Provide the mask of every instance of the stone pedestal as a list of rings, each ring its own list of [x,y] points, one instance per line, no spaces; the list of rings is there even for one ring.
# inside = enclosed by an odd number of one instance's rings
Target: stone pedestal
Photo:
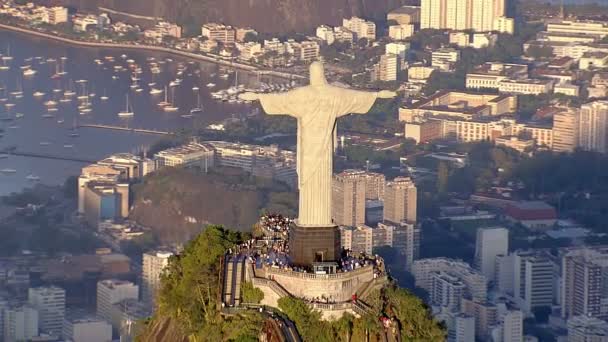
[[[293,265],[309,267],[315,262],[328,262],[339,261],[341,252],[340,237],[338,226],[317,227],[304,227],[294,224],[290,229],[290,234],[289,243],[291,260]]]

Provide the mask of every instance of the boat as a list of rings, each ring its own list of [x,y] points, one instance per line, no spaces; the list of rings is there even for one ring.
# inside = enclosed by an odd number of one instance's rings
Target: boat
[[[48,118],[46,119],[50,118],[52,118],[55,116],[49,113],[47,113],[42,115],[43,118]]]
[[[193,89],[191,90],[195,91],[199,91],[199,87],[195,86],[191,88]]]
[[[129,97],[127,93],[126,98],[126,105],[125,110],[118,113],[118,116],[121,117],[130,117],[134,116],[134,113],[129,103]]]
[[[193,116],[192,112],[189,114],[185,114],[179,115],[183,118],[192,118],[194,115]]]
[[[50,112],[57,112],[58,110],[59,109],[55,107],[54,107],[47,108],[47,111]]]
[[[16,113],[15,116],[16,119],[23,118],[25,115],[22,113]]]
[[[63,124],[64,123],[64,119],[60,119],[58,120],[57,121],[58,124]]]
[[[40,179],[41,178],[32,174],[31,174],[26,177],[26,179],[29,181],[39,181]]]
[[[39,143],[41,146],[48,146],[52,143],[45,141],[43,141]]]
[[[14,169],[6,168],[2,169],[0,169],[0,172],[3,173],[7,174],[8,173],[14,173],[18,172]]]
[[[136,88],[135,91],[136,93],[140,93],[144,90],[141,88]]]
[[[153,88],[149,91],[150,95],[158,95],[163,93],[163,89]]]
[[[163,107],[163,111],[169,113],[177,112],[179,109],[179,107],[175,106],[174,101],[175,103],[175,93],[174,88],[171,89],[172,93],[172,97],[171,102],[167,105]]]
[[[45,101],[44,104],[45,106],[49,106],[48,107],[57,105],[57,102],[53,100],[47,100],[49,101]]]
[[[164,90],[165,96],[164,101],[160,101],[158,104],[158,106],[163,107],[167,106],[171,104],[172,103],[168,102],[168,96],[167,87],[166,85]]]
[[[72,148],[75,146],[71,144],[64,144],[63,147],[66,148]]]
[[[58,100],[60,101],[58,102],[63,103],[68,103],[72,102],[72,99],[70,98],[65,97]]]
[[[25,77],[29,77],[33,76],[38,72],[35,70],[30,68],[23,70],[23,76]]]
[[[209,83],[206,85],[208,88],[212,88],[216,86],[217,85],[213,83]]]
[[[110,98],[106,95],[105,89],[104,91],[104,96],[103,94],[100,98],[100,100],[105,101],[106,101]]]
[[[201,106],[200,97],[200,93],[197,87],[197,106],[193,108],[190,110],[190,114],[197,114],[202,112],[203,110]]]
[[[35,98],[39,98],[44,96],[46,95],[45,93],[40,91],[37,91],[33,93],[33,95]]]

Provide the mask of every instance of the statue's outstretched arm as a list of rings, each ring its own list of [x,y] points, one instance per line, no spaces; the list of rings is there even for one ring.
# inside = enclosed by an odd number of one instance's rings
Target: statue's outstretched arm
[[[248,92],[240,95],[239,94],[239,98],[246,101],[255,101],[259,100],[265,112],[269,115],[293,115],[290,110],[289,106],[293,99],[291,92],[282,93],[274,94],[263,94]]]

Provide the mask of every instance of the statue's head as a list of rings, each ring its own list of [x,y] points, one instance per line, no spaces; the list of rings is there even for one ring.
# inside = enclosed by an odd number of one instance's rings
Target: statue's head
[[[316,61],[317,62],[313,62],[310,66],[310,85],[315,86],[324,85],[328,84],[327,83],[324,72],[324,68],[323,63]]]

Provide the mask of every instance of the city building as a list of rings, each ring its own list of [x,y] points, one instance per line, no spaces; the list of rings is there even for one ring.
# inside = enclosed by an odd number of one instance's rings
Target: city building
[[[463,298],[461,302],[462,312],[475,318],[475,333],[477,338],[481,340],[485,340],[490,336],[493,325],[494,327],[498,322],[498,309],[496,305],[483,301],[479,301]]]
[[[120,170],[113,167],[103,165],[93,164],[83,168],[78,179],[78,212],[83,215],[85,211],[85,192],[87,188],[87,184],[90,182],[101,182],[111,184],[115,184],[125,179],[124,176]]]
[[[510,95],[504,95],[460,92],[444,90],[440,91],[428,98],[419,101],[407,108],[402,107],[399,111],[399,120],[406,122],[412,122],[417,117],[449,117],[468,120],[485,116],[496,116],[515,112],[517,107],[517,97]]]
[[[498,146],[503,146],[514,149],[521,153],[527,152],[532,150],[535,145],[534,139],[530,138],[521,137],[515,136],[502,136],[494,139],[495,144]]]
[[[496,273],[494,284],[494,288],[500,293],[509,295],[513,297],[515,292],[514,288],[515,270],[515,255],[516,254],[512,253],[507,255],[497,255],[496,260]]]
[[[442,271],[437,272],[433,272],[430,274],[431,284],[431,289],[429,293],[429,298],[431,305],[440,307],[449,311],[460,311],[460,305],[461,299],[465,296],[466,286],[459,278]]]
[[[413,139],[418,143],[424,143],[439,139],[442,137],[442,132],[443,124],[441,120],[427,119],[429,120],[422,120],[418,122],[411,122],[405,123],[405,138]]]
[[[97,282],[97,308],[96,312],[98,316],[111,323],[112,315],[112,309],[113,305],[127,299],[133,299],[137,300],[139,295],[139,287],[132,282],[114,279],[110,279]]]
[[[521,64],[512,64],[497,62],[488,62],[477,67],[466,75],[466,87],[470,89],[499,89],[503,80],[524,79],[528,77],[528,66]]]
[[[111,167],[121,171],[122,178],[128,180],[135,180],[140,179],[154,170],[154,162],[148,158],[144,158],[128,153],[117,153],[119,154],[114,154],[99,161],[95,164]]]
[[[392,182],[386,182],[384,200],[384,212],[383,217],[385,221],[398,223],[403,222],[408,222],[415,223],[417,220],[417,188],[413,181],[408,177],[397,177]]]
[[[556,94],[562,94],[567,96],[578,97],[580,94],[580,86],[569,83],[556,83],[553,88],[553,92]]]
[[[584,55],[579,59],[579,70],[585,70],[602,69],[608,67],[608,53],[601,51],[589,51],[582,54]]]
[[[180,26],[168,22],[160,21],[152,28],[148,29],[143,32],[146,38],[150,38],[155,40],[159,43],[162,42],[165,37],[181,38],[182,34],[182,29]]]
[[[389,36],[391,39],[401,41],[413,36],[414,32],[415,32],[415,28],[413,24],[402,24],[400,25],[393,25],[389,26]]]
[[[371,74],[371,82],[381,81],[388,82],[397,81],[398,77],[398,72],[400,69],[400,59],[398,55],[390,53],[380,56],[380,60],[373,68]]]
[[[493,33],[489,33],[485,32],[487,33],[475,33],[471,36],[473,37],[470,47],[474,48],[475,49],[479,49],[488,47],[492,47],[496,44],[498,37],[498,35]]]
[[[201,31],[201,35],[207,39],[216,41],[225,44],[230,44],[235,43],[236,37],[236,31],[233,27],[215,23],[209,23],[202,26]]]
[[[335,41],[336,39],[333,28],[330,27],[325,25],[322,25],[316,28],[316,37],[317,37],[323,41],[328,45],[332,45]]]
[[[495,29],[495,25],[496,19],[505,16],[505,0],[421,0],[421,29],[440,29],[463,30],[470,30],[482,32],[491,31]]]
[[[148,304],[153,304],[157,292],[160,287],[160,278],[169,262],[169,258],[174,254],[172,252],[164,251],[151,251],[143,254],[142,276],[142,280],[141,284],[142,288],[142,300]]]
[[[15,341],[28,341],[35,337],[39,336],[39,323],[37,310],[27,304],[23,306],[17,306],[9,307],[4,310],[4,341],[10,342]]]
[[[161,151],[155,154],[154,158],[157,168],[183,166],[190,167],[194,166],[199,167],[205,171],[214,166],[214,161],[215,153],[213,147],[206,144],[193,142],[188,144]]]
[[[598,40],[603,38],[608,35],[608,24],[603,21],[581,20],[563,20],[557,19],[547,23],[546,31],[550,33],[571,34],[578,35],[582,34],[585,35],[594,36]]]
[[[383,201],[385,194],[385,188],[386,180],[384,174],[368,171],[366,171],[364,176],[365,178],[365,182],[366,192],[365,197],[366,201],[374,200]]]
[[[475,264],[477,269],[485,276],[488,281],[494,281],[496,268],[495,269],[497,255],[504,255],[508,254],[509,236],[509,232],[506,228],[500,227],[495,227],[491,228],[479,228],[477,231],[475,257]]]
[[[389,12],[387,15],[387,21],[395,21],[398,25],[411,24],[416,24],[420,23],[420,12],[421,8],[417,6],[403,6]]]
[[[54,7],[47,7],[48,23],[51,25],[55,25],[68,22],[68,9],[65,7],[56,6]]]
[[[492,341],[511,342],[521,342],[524,340],[523,331],[523,313],[519,310],[506,310],[505,308],[504,312],[499,312],[499,318],[496,326],[491,331]]]
[[[471,36],[469,32],[455,31],[449,33],[449,44],[452,44],[462,48],[469,47],[471,42]]]
[[[347,170],[334,176],[332,184],[332,215],[334,223],[339,225],[355,227],[365,224],[365,209],[366,187],[366,172],[358,170]]]
[[[456,49],[452,48],[440,48],[440,49],[432,51],[431,63],[432,67],[436,68],[442,71],[453,71],[456,63],[460,60],[460,51]]]
[[[456,277],[466,285],[465,296],[484,303],[487,299],[487,282],[485,276],[472,268],[469,264],[461,261],[444,258],[430,258],[428,259],[421,259],[413,261],[412,269],[412,273],[415,279],[416,286],[424,289],[430,292],[432,288],[432,283],[431,274],[434,272],[444,272],[452,276]]]
[[[551,80],[529,79],[506,79],[501,81],[500,81],[498,90],[502,93],[533,95],[545,94],[550,93],[553,89],[554,82]]]
[[[599,318],[604,320],[608,318],[608,312],[605,308],[607,300],[604,290],[608,284],[605,275],[608,269],[608,249],[604,246],[596,247],[585,247],[573,249],[568,251],[562,256],[561,275],[561,286],[560,290],[561,300],[562,318],[567,319],[581,315]]]
[[[579,120],[579,147],[584,150],[604,153],[608,152],[608,101],[595,101],[581,106]]]
[[[39,330],[44,333],[54,336],[61,336],[63,328],[63,322],[65,317],[66,297],[66,293],[64,289],[53,286],[48,287],[43,287],[29,288],[28,293],[28,302],[38,313]]]
[[[557,220],[557,214],[556,209],[544,202],[540,201],[520,201],[516,202],[513,202],[506,206],[505,211],[505,217],[510,221],[519,223],[530,229],[537,230],[547,229],[553,227]]]
[[[608,322],[596,318],[583,315],[578,315],[567,320],[567,329],[568,333],[567,338],[567,342],[599,342],[608,341]]]
[[[100,222],[107,220],[113,220],[119,218],[126,218],[129,213],[129,187],[128,183],[111,184],[95,182],[88,182],[85,188],[84,197],[84,218],[88,225],[96,228]]]
[[[537,251],[525,252],[519,251],[514,253],[514,297],[520,308],[528,315],[533,314],[534,309],[540,307],[551,307],[553,303],[554,293],[553,289],[555,274],[555,265],[549,256],[544,251]]]
[[[112,327],[108,321],[95,317],[82,317],[79,315],[65,319],[63,329],[63,338],[70,341],[77,342],[105,342],[112,341]]]
[[[387,55],[394,54],[392,55],[397,55],[401,61],[406,60],[407,54],[410,47],[410,44],[406,42],[402,42],[398,43],[388,43],[385,47],[385,54]]]
[[[342,26],[354,33],[355,36],[354,39],[359,40],[364,38],[372,41],[376,39],[376,25],[372,22],[357,17],[353,17],[349,19],[344,18]]]
[[[573,152],[578,147],[579,141],[579,123],[580,113],[578,109],[569,109],[569,110],[556,113],[553,117],[553,142],[552,149],[556,152]]]
[[[510,34],[514,34],[515,28],[515,21],[513,18],[503,17],[498,17],[494,19],[494,31],[496,31],[502,33]]]
[[[355,35],[353,32],[346,28],[342,26],[337,26],[339,27],[334,27],[334,33],[335,39],[336,41],[352,43],[355,39]]]

